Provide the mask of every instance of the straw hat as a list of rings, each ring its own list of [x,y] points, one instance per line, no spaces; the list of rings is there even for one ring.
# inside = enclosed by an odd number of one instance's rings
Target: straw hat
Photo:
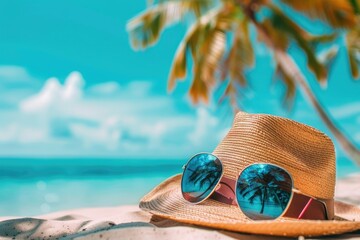
[[[241,112],[236,115],[232,128],[213,152],[222,162],[224,167],[224,176],[231,179],[236,179],[240,171],[252,163],[272,163],[284,168],[292,175],[295,188],[307,195],[320,199],[332,200],[334,196],[335,182],[335,155],[333,143],[325,134],[309,126],[284,118],[262,114],[250,114]],[[300,220],[282,217],[275,220],[254,221],[247,218],[237,206],[229,205],[209,198],[200,204],[194,205],[183,199],[181,192],[181,174],[170,178],[159,185],[141,199],[140,208],[156,215],[181,222],[220,229],[248,233],[283,236],[315,236],[337,234],[353,231],[360,229],[360,209],[354,206],[335,201],[331,201],[328,211],[335,212],[335,220]]]

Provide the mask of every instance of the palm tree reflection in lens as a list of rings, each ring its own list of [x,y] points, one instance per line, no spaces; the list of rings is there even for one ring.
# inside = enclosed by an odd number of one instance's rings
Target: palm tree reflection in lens
[[[274,219],[282,215],[290,201],[292,190],[292,180],[289,174],[281,168],[273,165],[265,164],[254,164],[244,169],[237,180],[236,195],[238,204],[244,214],[251,219],[257,220]]]
[[[182,178],[181,184],[183,197],[188,201],[194,203],[198,203],[202,201],[210,195],[220,180],[222,173],[222,164],[218,158],[211,154],[202,153],[193,157],[188,163],[185,168]]]

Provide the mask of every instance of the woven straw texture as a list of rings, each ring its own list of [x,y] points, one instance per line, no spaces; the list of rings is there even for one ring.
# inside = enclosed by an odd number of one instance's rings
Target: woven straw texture
[[[334,147],[331,140],[327,136],[315,129],[288,119],[261,114],[250,114],[241,112],[236,115],[233,126],[227,135],[213,152],[222,162],[225,169],[225,176],[236,179],[240,171],[250,164],[259,162],[276,164],[288,170],[292,175],[295,187],[304,193],[319,198],[332,199],[334,195],[335,181],[335,158]],[[317,236],[343,233],[360,229],[360,210],[356,207],[342,203],[335,203],[335,212],[347,217],[350,221],[344,219],[328,221],[300,220],[285,218],[268,221],[250,221],[237,206],[233,206],[209,199],[200,204],[193,205],[184,200],[181,193],[181,175],[176,175],[162,183],[142,198],[139,207],[156,215],[186,223],[227,230],[249,233],[283,236]]]
[[[239,173],[247,166],[253,163],[271,163],[282,167],[292,174],[294,183],[294,187],[300,190],[304,193],[318,198],[331,199],[334,197],[335,180],[335,153],[333,144],[330,138],[321,132],[309,126],[288,119],[262,114],[251,114],[240,112],[236,116],[232,127],[227,135],[214,151],[214,153],[222,162],[225,168],[224,175],[235,180]]]

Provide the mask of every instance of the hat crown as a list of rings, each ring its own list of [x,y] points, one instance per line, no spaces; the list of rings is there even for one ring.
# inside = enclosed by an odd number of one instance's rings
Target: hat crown
[[[330,199],[325,201],[330,219],[334,212],[341,218],[330,221],[317,221],[304,219],[298,222],[294,219],[282,218],[278,221],[267,220],[261,221],[250,221],[239,208],[213,199],[208,199],[200,204],[191,204],[182,197],[181,184],[182,175],[173,176],[156,187],[142,199],[139,206],[143,209],[157,215],[177,221],[209,227],[240,232],[280,236],[309,236],[332,235],[360,229],[360,213],[359,208],[337,201],[332,200],[334,192],[335,178],[335,156],[334,147],[331,141],[326,135],[311,127],[283,118],[260,114],[238,113],[236,117],[233,126],[227,135],[213,152],[222,161],[226,176],[236,178],[245,167],[256,162],[266,162],[278,165],[286,169],[292,175],[295,187],[303,193],[319,198]]]
[[[232,178],[236,178],[242,170],[250,164],[259,163],[269,163],[277,165],[287,170],[291,175],[293,179],[295,188],[306,194],[317,198],[330,199],[334,198],[335,180],[335,153],[334,146],[330,138],[318,130],[309,126],[285,118],[264,114],[251,114],[243,112],[239,112],[236,116],[232,127],[229,132],[213,152],[223,163],[225,170],[225,176]]]

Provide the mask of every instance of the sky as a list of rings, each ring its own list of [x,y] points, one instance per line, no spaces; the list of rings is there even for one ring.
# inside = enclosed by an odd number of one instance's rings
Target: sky
[[[192,105],[186,93],[190,85],[190,76],[183,82],[178,83],[176,90],[169,94],[166,89],[167,78],[174,53],[189,23],[183,23],[167,29],[156,46],[140,51],[134,51],[131,47],[126,29],[126,22],[145,8],[146,0],[135,0],[127,4],[114,0],[102,1],[68,0],[58,1],[2,0],[0,4],[0,157],[43,157],[48,158],[69,157],[134,158],[169,159],[190,156],[200,151],[212,151],[229,129],[233,118],[232,111],[226,104],[220,105],[213,99],[207,104]],[[345,53],[344,38],[339,38],[334,47],[340,52],[331,70],[327,88],[321,88],[316,82],[313,75],[306,70],[306,61],[302,53],[296,48],[291,48],[290,52],[300,66],[314,91],[338,125],[356,144],[360,145],[360,83],[351,78]],[[281,83],[273,81],[274,63],[270,52],[253,38],[256,55],[256,65],[248,74],[251,87],[245,91],[241,104],[245,111],[274,114],[291,118],[318,128],[333,137],[301,93],[297,91],[296,102],[292,111],[286,111],[282,106],[284,89]],[[327,28],[315,21],[302,21],[303,28],[316,28],[319,33]],[[336,142],[338,156],[345,156]]]

